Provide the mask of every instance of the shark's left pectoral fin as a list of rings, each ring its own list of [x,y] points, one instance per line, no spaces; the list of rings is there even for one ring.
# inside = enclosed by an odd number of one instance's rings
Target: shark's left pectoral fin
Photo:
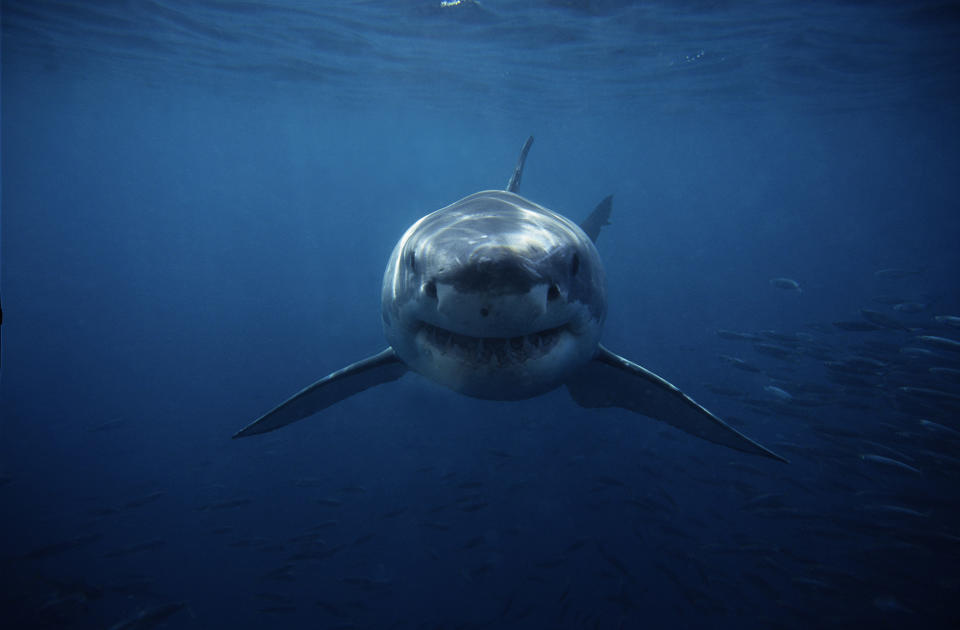
[[[667,423],[686,432],[706,440],[744,452],[770,457],[783,462],[787,460],[740,433],[694,401],[670,383],[646,369],[600,346],[597,355],[567,382],[567,387],[574,400],[582,407],[621,407]]]
[[[397,356],[391,347],[383,351],[330,374],[296,394],[237,433],[232,437],[236,438],[268,432],[305,418],[340,401],[371,387],[398,379],[407,371],[407,367]]]

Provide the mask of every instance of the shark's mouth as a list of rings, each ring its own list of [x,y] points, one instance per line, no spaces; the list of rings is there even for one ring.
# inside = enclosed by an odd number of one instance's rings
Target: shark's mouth
[[[549,354],[557,345],[563,336],[573,334],[567,325],[513,337],[475,337],[457,333],[423,322],[416,336],[421,345],[433,352],[468,363],[489,366],[505,366],[523,363],[541,358]]]

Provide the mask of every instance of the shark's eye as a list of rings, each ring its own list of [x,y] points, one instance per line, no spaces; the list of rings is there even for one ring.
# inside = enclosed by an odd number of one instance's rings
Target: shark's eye
[[[423,285],[422,290],[428,297],[433,298],[437,298],[437,290],[436,285],[434,281],[428,281]]]
[[[578,254],[574,253],[571,263],[571,276],[575,276],[578,272],[580,264],[580,260]]]
[[[547,295],[548,300],[554,300],[560,297],[560,293],[559,288],[555,283],[549,287]]]

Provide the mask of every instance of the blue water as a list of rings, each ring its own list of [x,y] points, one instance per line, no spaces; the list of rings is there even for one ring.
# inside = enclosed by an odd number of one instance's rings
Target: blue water
[[[957,627],[960,553],[960,395],[958,354],[919,337],[960,338],[945,316],[960,316],[960,51],[960,11],[954,3],[505,2],[368,1],[335,4],[159,1],[2,4],[2,365],[0,375],[0,614],[5,628],[745,628]],[[792,460],[788,465],[724,449],[627,411],[580,409],[562,389],[528,401],[504,403],[468,399],[413,374],[364,393],[275,433],[231,441],[233,433],[301,387],[383,348],[378,288],[389,252],[406,227],[424,214],[478,190],[504,187],[526,136],[536,135],[519,193],[579,222],[605,195],[614,194],[613,222],[598,238],[611,299],[602,343],[668,379],[736,427]],[[893,320],[866,331],[845,330],[844,321],[869,326],[873,311]],[[801,293],[771,285],[780,276],[798,281]],[[724,330],[757,335],[732,341]]]

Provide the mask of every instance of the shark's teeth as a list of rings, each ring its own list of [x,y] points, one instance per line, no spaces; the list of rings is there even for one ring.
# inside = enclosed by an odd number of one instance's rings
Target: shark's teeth
[[[456,356],[467,362],[479,364],[490,364],[495,363],[501,365],[520,363],[541,357],[549,352],[557,342],[565,327],[560,327],[509,338],[493,337],[473,337],[456,333],[428,324],[423,324],[422,329],[423,337],[433,350],[442,354]]]

